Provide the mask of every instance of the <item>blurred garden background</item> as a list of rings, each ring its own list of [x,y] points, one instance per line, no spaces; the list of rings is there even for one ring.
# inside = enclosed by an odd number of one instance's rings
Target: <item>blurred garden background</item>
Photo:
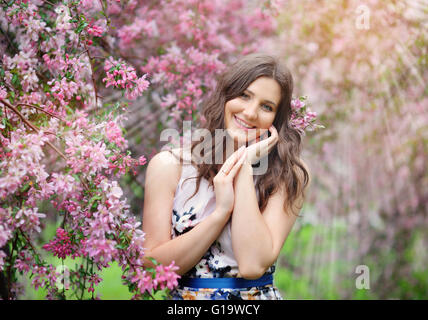
[[[93,56],[112,55],[125,61],[139,72],[149,74],[150,86],[144,94],[132,100],[120,122],[129,153],[134,157],[144,156],[149,160],[166,145],[159,139],[163,128],[175,128],[181,132],[183,120],[193,120],[195,125],[201,121],[199,113],[202,102],[213,86],[217,75],[240,55],[256,51],[274,54],[282,59],[294,76],[294,96],[307,95],[310,108],[318,114],[317,123],[324,125],[324,129],[305,132],[302,157],[310,169],[312,180],[301,214],[286,242],[277,263],[275,282],[285,299],[428,299],[428,114],[428,0],[387,1],[330,0],[248,1],[172,1],[100,1],[101,5],[95,8],[88,4],[88,10],[103,10],[109,13],[105,39],[95,39]],[[128,212],[141,222],[143,215],[145,166],[140,166],[136,175],[128,171],[118,180],[130,207]],[[103,279],[94,291],[103,299],[128,299],[133,296],[122,282],[122,269],[113,261],[98,274]],[[39,212],[47,213],[43,230],[34,238],[39,249],[52,238],[63,221],[46,199],[39,203]],[[99,89],[100,99],[81,108],[92,117],[101,117],[103,108],[124,99],[123,94],[110,88]],[[20,299],[45,299],[46,289],[33,290],[28,274],[19,276],[23,284]],[[13,56],[12,39],[13,31],[6,23],[5,10],[2,14],[3,53]],[[78,258],[61,260],[44,251],[47,260],[54,265],[64,264],[72,268],[80,263]],[[93,63],[96,83],[103,84],[103,63]],[[365,269],[365,287],[358,286],[362,265]],[[36,1],[38,7],[44,6],[43,1]],[[59,2],[52,1],[52,10]]]

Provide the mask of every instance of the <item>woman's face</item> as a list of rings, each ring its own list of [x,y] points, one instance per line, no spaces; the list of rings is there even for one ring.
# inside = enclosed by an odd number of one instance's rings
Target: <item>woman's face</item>
[[[225,107],[225,127],[230,137],[236,142],[242,144],[253,139],[258,137],[265,132],[273,123],[281,98],[281,89],[277,81],[271,78],[262,76],[256,79],[248,87],[240,96],[226,102]]]

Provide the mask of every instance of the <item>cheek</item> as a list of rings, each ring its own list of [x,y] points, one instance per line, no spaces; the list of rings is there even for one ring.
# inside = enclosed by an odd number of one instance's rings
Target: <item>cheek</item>
[[[225,111],[230,114],[236,113],[239,108],[239,104],[236,101],[232,100],[228,102],[227,102],[225,106]]]
[[[225,119],[229,121],[231,121],[235,113],[239,112],[239,105],[237,105],[237,103],[232,100],[232,101],[227,102],[225,106]]]
[[[266,115],[260,119],[261,121],[260,120],[261,127],[266,128],[268,128],[273,124],[275,117],[274,115]]]

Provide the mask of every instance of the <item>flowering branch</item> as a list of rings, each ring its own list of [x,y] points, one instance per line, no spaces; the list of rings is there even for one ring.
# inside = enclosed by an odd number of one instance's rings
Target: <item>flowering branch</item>
[[[35,126],[22,115],[22,113],[12,105],[0,98],[0,102],[4,104],[6,106],[16,114],[20,117],[23,122],[34,131],[37,133],[39,133],[39,129]],[[45,142],[66,161],[67,159],[67,157],[51,143],[48,141]]]
[[[57,119],[61,121],[66,122],[66,120],[62,118],[57,115],[53,114],[53,113],[43,109],[44,108],[35,105],[24,103],[18,103],[16,106],[16,107],[21,106],[26,106],[34,108]]]

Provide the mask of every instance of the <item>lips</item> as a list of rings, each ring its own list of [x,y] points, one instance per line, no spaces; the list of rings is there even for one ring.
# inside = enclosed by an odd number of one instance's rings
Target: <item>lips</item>
[[[254,126],[253,126],[247,122],[243,120],[242,119],[235,116],[234,115],[234,120],[237,125],[241,128],[246,130],[253,129],[256,127]],[[246,125],[248,126],[245,126]]]

